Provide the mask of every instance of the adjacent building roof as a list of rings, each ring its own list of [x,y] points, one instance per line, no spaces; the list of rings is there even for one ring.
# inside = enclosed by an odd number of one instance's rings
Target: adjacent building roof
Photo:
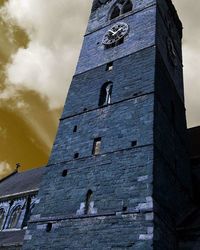
[[[21,196],[26,193],[38,191],[40,183],[43,175],[45,171],[44,167],[41,168],[38,168],[23,172],[16,172],[12,174],[0,181],[0,199],[13,196]]]

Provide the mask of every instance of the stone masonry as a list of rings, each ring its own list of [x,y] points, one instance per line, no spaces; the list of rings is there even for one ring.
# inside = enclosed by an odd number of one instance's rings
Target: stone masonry
[[[36,205],[25,236],[23,250],[49,249],[60,250],[66,249],[75,250],[119,250],[123,249],[146,250],[154,249],[159,250],[177,250],[176,225],[188,210],[191,198],[193,194],[191,187],[189,158],[187,148],[183,84],[181,41],[182,37],[182,25],[170,0],[132,0],[132,10],[111,20],[109,16],[117,0],[101,1],[94,0],[93,6],[76,71],[67,98],[57,134],[44,178],[41,184],[39,193],[40,203]],[[106,31],[119,21],[129,24],[129,32],[122,44],[112,48],[106,49],[102,43],[102,39]],[[112,82],[113,86],[110,104],[99,107],[99,99],[102,86],[107,82]],[[96,139],[101,141],[100,153],[96,155],[93,152]],[[106,70],[111,62],[113,70]]]

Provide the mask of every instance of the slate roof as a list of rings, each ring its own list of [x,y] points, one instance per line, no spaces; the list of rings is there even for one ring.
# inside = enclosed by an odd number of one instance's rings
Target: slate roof
[[[20,194],[31,191],[38,190],[43,175],[46,168],[42,167],[43,168],[38,168],[30,170],[23,172],[16,172],[7,177],[0,181],[0,199],[3,197],[7,196],[11,196],[19,194],[19,196],[21,196]]]
[[[0,247],[13,246],[18,246],[22,245],[25,233],[25,230],[20,230],[18,231],[1,231],[0,234]]]

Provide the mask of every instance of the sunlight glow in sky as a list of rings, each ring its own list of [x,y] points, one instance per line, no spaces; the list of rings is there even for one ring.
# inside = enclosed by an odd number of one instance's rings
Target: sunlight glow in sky
[[[71,80],[75,68],[87,22],[91,6],[91,0],[75,0],[71,1],[61,0],[0,0],[0,109],[1,120],[0,127],[0,149],[1,153],[0,160],[0,178],[13,171],[17,162],[22,164],[21,170],[37,167],[47,163],[56,132],[60,116]],[[200,21],[199,8],[200,10],[200,2],[193,0],[173,0],[184,26],[184,37],[183,41],[185,89],[188,126],[195,126],[200,124],[200,111],[199,113],[200,100],[198,94],[200,92],[199,71],[200,60],[198,55],[200,51],[200,26],[198,25]]]

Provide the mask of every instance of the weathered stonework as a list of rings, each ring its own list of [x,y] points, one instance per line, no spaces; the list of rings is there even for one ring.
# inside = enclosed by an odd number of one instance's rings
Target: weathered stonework
[[[113,20],[109,20],[111,8],[116,1],[94,1],[93,7],[75,75],[70,88],[46,173],[41,185],[39,195],[40,201],[35,208],[26,233],[23,250],[40,249],[78,249],[92,250],[125,249],[146,250],[150,249],[163,250],[177,250],[176,224],[187,211],[192,194],[189,167],[189,160],[186,145],[186,128],[183,87],[181,43],[182,34],[180,21],[170,0],[164,2],[160,0],[132,0],[133,10]],[[123,43],[113,48],[105,49],[101,42],[104,34],[115,23],[119,20],[129,24],[129,34],[125,38]],[[102,85],[108,81],[112,83],[112,95],[110,104],[99,108],[99,98]],[[98,137],[101,142],[100,155],[93,154],[94,141]],[[106,65],[113,61],[113,69],[109,72]],[[167,43],[169,37],[174,45]],[[61,174],[67,169],[66,175]]]

